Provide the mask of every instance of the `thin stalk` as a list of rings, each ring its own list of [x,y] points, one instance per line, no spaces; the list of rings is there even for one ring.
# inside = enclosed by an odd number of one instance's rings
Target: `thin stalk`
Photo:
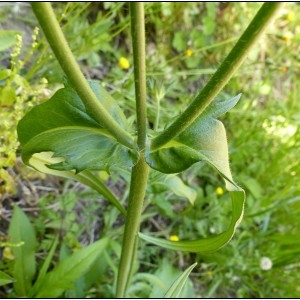
[[[165,144],[174,138],[194,122],[224,87],[232,77],[247,56],[250,50],[262,35],[265,30],[274,18],[278,10],[282,7],[283,3],[277,2],[272,2],[268,3],[264,3],[254,18],[226,58],[206,85],[185,110],[167,129],[160,133],[157,137],[153,139],[151,147],[153,151]]]
[[[121,256],[118,273],[116,297],[120,298],[125,297],[126,289],[130,281],[132,274],[132,269],[135,258],[138,245],[138,239],[137,234],[139,230],[144,197],[147,183],[149,168],[145,160],[144,153],[146,142],[147,117],[146,112],[146,78],[145,55],[145,40],[144,7],[142,2],[130,3],[132,39],[134,62],[134,70],[135,86],[136,100],[137,128],[138,138],[137,142],[140,152],[140,156],[138,162],[132,169],[127,213],[124,232]]]
[[[145,54],[145,36],[144,13],[144,7],[142,2],[135,3],[130,3],[131,27],[133,53],[134,71],[135,86],[136,102],[137,122],[138,140],[138,145],[140,150],[145,149],[146,139],[146,130],[147,126],[146,111],[146,77]]]
[[[47,39],[58,61],[69,81],[89,110],[100,124],[104,127],[122,144],[130,148],[134,148],[134,144],[133,139],[130,134],[121,127],[118,124],[109,114],[99,101],[91,89],[87,81],[81,71],[65,38],[50,4],[46,2],[34,2],[30,4]]]

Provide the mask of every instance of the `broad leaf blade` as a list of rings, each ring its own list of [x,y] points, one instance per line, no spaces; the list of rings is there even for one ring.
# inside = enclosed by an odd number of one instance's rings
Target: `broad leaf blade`
[[[180,297],[181,292],[184,286],[185,285],[189,275],[194,268],[197,264],[198,263],[194,263],[194,264],[184,271],[182,275],[178,278],[176,280],[169,289],[164,296],[164,298],[176,298]]]
[[[123,167],[131,167],[136,163],[138,156],[137,152],[118,143],[93,117],[93,112],[89,111],[76,93],[71,87],[68,86],[59,90],[47,101],[33,108],[18,124],[18,134],[22,147],[22,157],[25,163],[29,164],[31,156],[35,153],[50,151],[55,153],[55,156],[66,158],[63,162],[48,167],[60,170],[76,170],[77,173],[87,169],[103,169],[108,168],[113,164]],[[117,104],[105,90],[97,82],[90,82],[91,87],[101,103],[118,123],[124,128],[130,130],[123,113]]]
[[[53,169],[62,171],[75,170],[77,173],[87,169],[94,170],[108,169],[112,166],[127,167],[131,167],[136,158],[130,149],[121,145],[110,136],[105,130],[101,129],[88,128],[75,126],[66,126],[64,127],[48,130],[35,136],[27,143],[23,147],[23,153],[22,157],[25,163],[29,163],[31,156],[35,153],[50,151],[54,152],[56,157],[65,157],[64,161],[47,166]]]
[[[92,128],[103,128],[102,124],[99,124],[93,116],[93,112],[89,111],[74,89],[69,86],[63,87],[65,88],[60,89],[47,101],[32,108],[30,112],[24,116],[18,127],[20,132],[19,137],[21,144],[25,144],[34,136],[45,131],[66,126],[76,126]],[[125,128],[129,128],[123,113],[114,100],[104,89],[101,84],[95,81],[90,81],[89,83],[92,89],[101,103],[110,113],[119,124]],[[27,132],[22,128],[27,127]]]
[[[178,175],[174,174],[165,174],[152,169],[150,175],[149,174],[148,186],[152,188],[151,189],[150,192],[156,194],[165,191],[170,191],[174,193],[176,195],[180,197],[185,198],[193,205],[196,199],[197,194],[195,189],[192,188],[185,184],[184,182]]]
[[[239,224],[243,216],[245,195],[243,190],[238,191],[231,191],[230,194],[232,202],[232,217],[231,222],[227,230],[220,234],[207,238],[189,241],[180,241],[176,242],[170,241],[164,239],[156,238],[140,233],[139,232],[139,236],[144,240],[162,247],[174,250],[190,252],[213,252],[218,250],[229,242],[233,236],[236,228]]]
[[[207,108],[205,112],[198,117],[195,122],[182,133],[173,140],[159,148],[154,150],[148,149],[146,155],[146,159],[151,168],[155,169],[163,173],[177,173],[185,170],[195,163],[202,160],[206,161],[218,170],[227,180],[232,181],[229,165],[227,139],[225,129],[222,123],[214,118],[222,114],[223,114],[237,103],[241,95],[235,97],[226,101],[214,101],[211,106]]]
[[[105,89],[100,84],[95,81],[90,81],[90,84],[92,89],[102,104],[113,118],[115,119],[117,123],[123,127],[125,129],[129,129],[129,127],[125,116],[123,112],[117,103]]]
[[[77,251],[67,258],[58,264],[53,271],[49,272],[45,277],[44,282],[40,286],[34,298],[54,298],[58,297],[66,290],[72,287],[77,279],[86,273],[94,262],[105,249],[108,244],[108,240],[109,239],[105,238]]]
[[[15,291],[19,297],[27,297],[32,284],[32,280],[35,274],[36,269],[35,254],[36,239],[34,230],[28,218],[22,210],[18,206],[14,206],[13,214],[9,228],[9,232],[10,242],[20,246],[12,247],[13,253],[15,258],[13,272],[13,276],[16,281],[14,284]]]
[[[172,176],[168,175],[168,177],[165,182],[166,186],[169,187],[174,194],[181,197],[187,198],[192,205],[193,205],[196,199],[197,194],[195,190],[185,184],[184,183],[178,176]]]

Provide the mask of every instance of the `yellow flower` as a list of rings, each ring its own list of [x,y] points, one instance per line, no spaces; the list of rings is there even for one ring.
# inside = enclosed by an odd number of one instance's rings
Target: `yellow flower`
[[[286,19],[291,22],[295,20],[295,12],[293,11],[289,11],[286,16]]]
[[[171,235],[169,238],[170,241],[174,241],[175,242],[179,241],[179,237],[176,235]]]
[[[208,277],[211,278],[212,276],[212,272],[210,271],[208,271],[204,274]]]
[[[224,191],[222,187],[217,187],[215,191],[218,196],[225,194],[224,193]]]
[[[5,247],[3,250],[3,257],[8,260],[14,260],[15,258],[13,254],[12,253],[12,249],[9,247]]]
[[[289,69],[285,66],[283,66],[278,69],[283,72],[287,72],[288,70]]]
[[[118,64],[120,68],[125,70],[129,69],[130,65],[130,64],[127,58],[123,57],[121,57],[118,62]]]
[[[186,54],[184,55],[188,57],[192,56],[193,53],[192,50],[188,48],[189,49],[186,49],[184,54]]]
[[[294,35],[290,32],[287,32],[280,36],[281,39],[286,42],[290,42],[292,40],[293,36]]]

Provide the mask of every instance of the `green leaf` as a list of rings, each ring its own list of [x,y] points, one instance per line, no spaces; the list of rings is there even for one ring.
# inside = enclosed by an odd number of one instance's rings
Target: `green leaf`
[[[60,296],[65,290],[74,288],[74,282],[87,272],[98,257],[104,251],[108,244],[108,238],[105,238],[73,253],[72,255],[65,259],[56,266],[53,271],[47,273],[43,282],[40,286],[39,289],[34,297],[37,298],[56,298]]]
[[[181,273],[178,269],[174,267],[171,261],[166,258],[161,258],[160,265],[153,275],[149,274],[137,273],[135,277],[135,281],[134,286],[137,282],[137,281],[142,279],[144,282],[145,278],[152,286],[151,292],[148,298],[161,298],[165,295],[176,280],[180,277]],[[194,292],[193,285],[190,279],[186,278],[187,280],[186,284],[181,291],[181,297],[186,298],[194,298],[195,296]]]
[[[157,296],[152,296],[157,294],[161,295],[161,291],[166,290],[165,284],[164,280],[160,278],[156,275],[148,273],[136,273],[135,277],[134,278],[134,283],[129,287],[128,294],[129,296],[133,286],[133,288],[135,288],[138,282],[145,281],[149,282],[152,286],[151,293],[149,298],[160,298]]]
[[[89,111],[73,89],[69,86],[57,91],[50,100],[35,107],[18,123],[18,134],[22,149],[22,158],[25,163],[38,170],[45,173],[75,179],[93,188],[103,195],[126,216],[126,211],[114,196],[98,178],[88,171],[94,169],[108,169],[114,166],[131,168],[136,162],[138,157],[137,152],[118,143],[93,117],[93,113]],[[126,130],[131,130],[123,113],[111,96],[96,82],[90,82],[90,85],[100,101],[114,119]]]
[[[130,149],[125,146],[118,143],[101,124],[96,121],[93,116],[93,112],[89,111],[74,90],[69,86],[59,90],[52,96],[50,100],[35,107],[19,122],[17,130],[22,149],[22,158],[25,163],[30,165],[30,159],[34,153],[47,152],[54,152],[54,157],[61,157],[65,160],[47,166],[53,169],[62,171],[75,170],[77,173],[87,169],[108,169],[112,166],[127,167],[131,167],[137,162],[138,156],[137,151]],[[123,113],[111,96],[96,82],[90,82],[91,87],[101,103],[115,120],[125,129],[130,130]]]
[[[234,106],[238,102],[240,95],[237,96],[226,101],[214,101],[195,121],[195,122],[173,140],[155,150],[147,149],[146,156],[147,163],[153,168],[163,173],[177,173],[183,171],[188,168],[193,164],[202,160],[206,161],[218,170],[224,177],[230,181],[232,181],[229,165],[227,139],[225,129],[222,123],[214,118],[223,114]]]
[[[15,280],[11,277],[5,273],[1,271],[0,272],[0,286],[1,286],[14,282]]]
[[[250,192],[254,197],[254,198],[258,200],[261,199],[261,198],[263,194],[263,189],[259,183],[258,181],[253,178],[246,176],[242,176],[240,179],[240,180],[244,187],[250,191]]]
[[[184,182],[177,176],[172,176],[173,174],[171,176],[169,175],[165,183],[171,190],[175,195],[182,197],[187,198],[192,205],[193,205],[196,199],[197,194],[195,190],[188,186],[184,184]]]
[[[210,237],[196,240],[188,241],[180,241],[176,242],[153,237],[145,235],[146,234],[139,233],[140,238],[144,239],[144,240],[159,246],[170,249],[174,250],[192,252],[213,252],[218,250],[229,242],[233,236],[236,228],[241,221],[243,216],[245,195],[243,190],[238,191],[236,190],[230,192],[232,203],[232,217],[231,222],[227,230],[222,233],[215,236]]]
[[[229,165],[229,160],[227,140],[225,129],[222,123],[215,118],[230,110],[238,102],[240,95],[225,101],[213,101],[211,105],[195,120],[195,122],[173,140],[155,150],[147,149],[146,155],[146,159],[148,163],[152,168],[164,173],[175,173],[183,171],[195,163],[203,160],[207,162],[221,174],[225,181],[227,189],[230,193],[232,204],[232,217],[231,222],[227,230],[220,234],[212,237],[189,241],[174,242],[156,238],[139,233],[140,237],[147,241],[166,248],[177,250],[192,252],[212,252],[218,250],[229,242],[234,234],[235,230],[242,218],[244,209],[245,195],[244,191],[233,181]]]
[[[194,264],[184,271],[182,275],[178,278],[176,280],[172,285],[164,296],[164,298],[176,298],[180,297],[180,296],[182,289],[186,283],[187,280],[189,275],[194,268],[197,264],[198,263],[194,263]]]
[[[112,166],[127,167],[131,167],[135,158],[132,154],[131,150],[121,145],[113,139],[106,130],[101,129],[87,128],[76,126],[64,126],[66,127],[49,130],[33,137],[23,148],[23,159],[27,164],[33,154],[48,151],[52,151],[55,153],[55,157],[66,157],[63,161],[50,165],[49,168],[62,171],[67,170],[75,170],[77,173],[87,169],[102,170],[108,169]]]
[[[186,49],[187,43],[185,37],[185,33],[180,31],[181,32],[176,32],[172,41],[172,45],[178,52],[182,51]]]
[[[29,297],[33,297],[31,296],[34,295],[39,288],[42,283],[43,282],[51,263],[54,255],[55,253],[56,248],[58,244],[58,237],[56,237],[50,250],[40,270],[39,269],[39,273],[34,285],[30,291]]]
[[[10,243],[18,245],[12,248],[14,257],[15,257],[13,271],[13,276],[16,281],[14,284],[15,291],[19,297],[26,297],[31,287],[32,283],[31,283],[36,271],[35,252],[36,242],[35,233],[33,228],[27,216],[18,206],[14,206],[13,214],[9,228],[9,232]]]
[[[10,47],[14,45],[16,41],[16,36],[17,34],[22,35],[22,32],[11,30],[0,30],[0,51],[3,51]]]
[[[76,174],[74,170],[66,171],[60,171],[48,168],[49,165],[54,165],[64,160],[63,158],[53,157],[53,152],[42,152],[33,154],[29,160],[29,165],[43,173],[59,176],[76,180],[92,188],[105,197],[112,205],[116,206],[123,215],[126,216],[126,211],[122,205],[100,179],[90,172],[91,171],[86,170]]]
[[[3,80],[7,78],[11,75],[12,71],[9,69],[2,69],[0,72],[0,80]],[[1,97],[2,95],[2,90],[0,90],[1,92]]]
[[[163,174],[163,173],[152,170],[149,180],[152,188],[152,193],[157,193],[160,191],[171,190],[175,195],[188,199],[191,204],[193,205],[196,199],[197,194],[195,190],[184,183],[181,178],[174,174]]]

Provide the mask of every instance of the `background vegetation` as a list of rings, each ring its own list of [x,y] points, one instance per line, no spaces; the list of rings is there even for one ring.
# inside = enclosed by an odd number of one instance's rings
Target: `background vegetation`
[[[219,96],[222,100],[243,93],[240,103],[222,118],[227,129],[232,171],[238,183],[246,190],[247,198],[244,219],[232,241],[217,253],[204,255],[167,251],[142,242],[134,282],[128,292],[131,297],[160,297],[164,288],[168,287],[181,272],[195,261],[199,263],[191,274],[183,296],[196,297],[297,297],[300,292],[299,256],[300,252],[300,168],[298,163],[300,138],[299,66],[300,62],[300,21],[295,17],[300,11],[299,3],[287,3],[276,21],[253,50],[245,63]],[[27,3],[3,3],[0,7],[1,24],[0,31],[0,140],[0,184],[1,208],[0,221],[1,271],[11,275],[14,261],[13,248],[21,246],[10,243],[8,230],[14,203],[23,209],[35,228],[37,240],[35,250],[39,269],[47,256],[55,237],[59,235],[59,244],[51,265],[101,237],[107,236],[113,241],[90,272],[88,278],[78,280],[76,289],[65,292],[64,297],[110,297],[114,295],[114,280],[120,253],[123,220],[118,211],[93,191],[78,183],[36,173],[21,164],[15,125],[30,107],[45,100],[61,87],[62,73],[41,33],[36,31],[37,22]],[[204,85],[261,5],[257,3],[163,3],[146,4],[146,25],[148,93],[149,100],[148,115],[149,126],[156,129],[183,109],[191,99],[190,94]],[[87,77],[101,80],[130,118],[134,108],[134,89],[128,7],[123,3],[77,3],[54,3],[53,5],[72,49]],[[158,174],[152,173],[148,187],[142,231],[163,233],[169,239],[191,239],[221,231],[226,226],[230,212],[228,195],[223,189],[223,181],[204,164],[196,164],[181,175],[184,185],[179,186],[175,179],[162,183]],[[121,177],[100,171],[99,175],[125,203],[130,173],[124,173]],[[1,290],[2,297],[14,297],[12,285],[4,285]],[[157,122],[158,106],[160,123]]]

